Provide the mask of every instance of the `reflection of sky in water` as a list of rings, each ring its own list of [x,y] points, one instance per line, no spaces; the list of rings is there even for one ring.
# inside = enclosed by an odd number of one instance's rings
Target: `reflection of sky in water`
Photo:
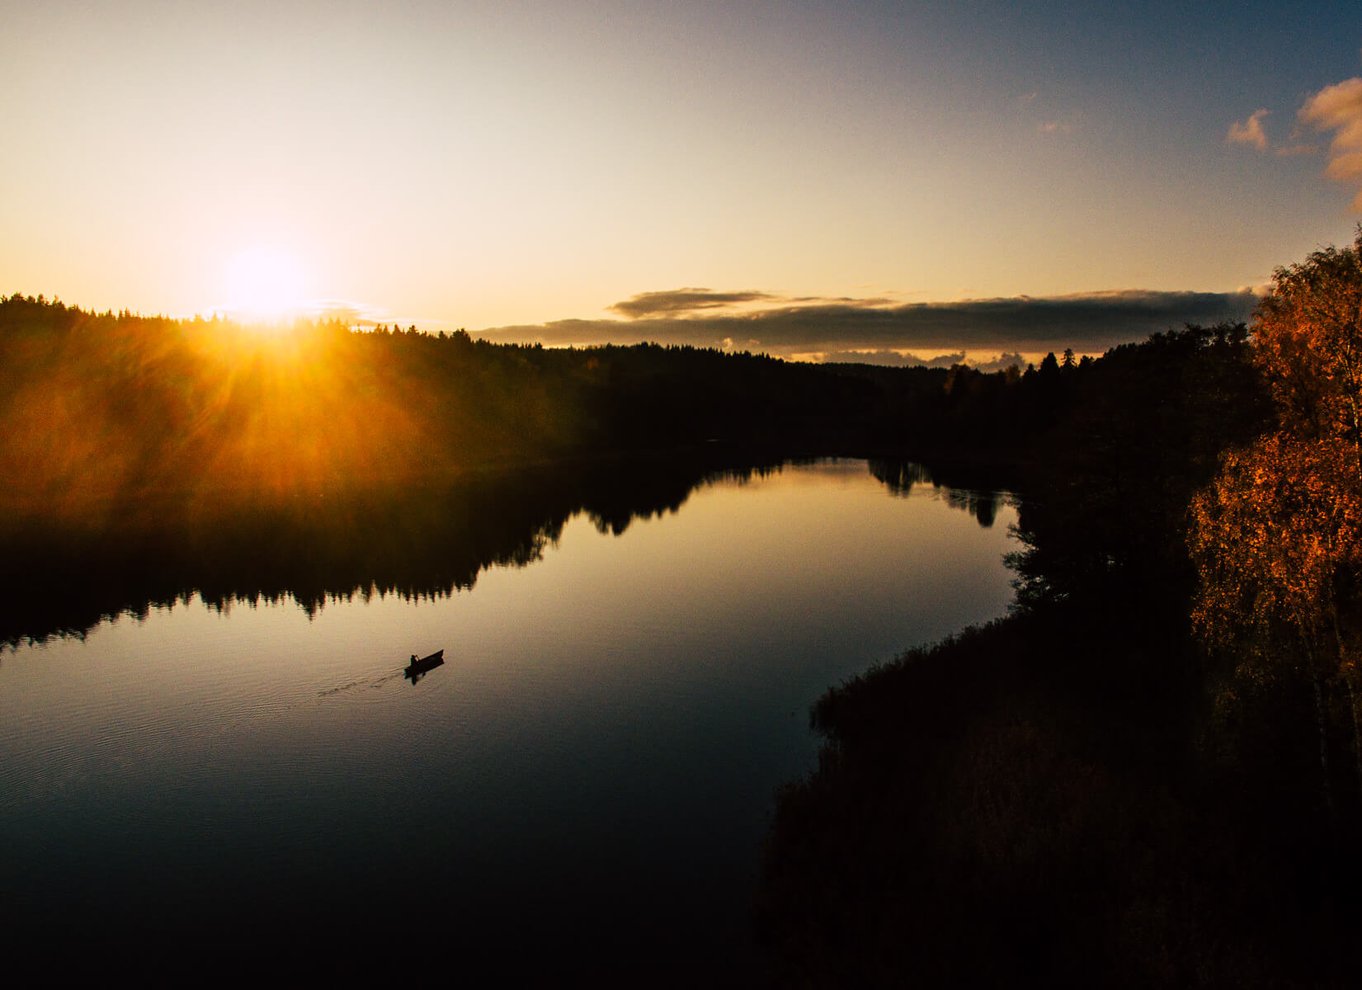
[[[620,537],[602,535],[587,517],[576,516],[537,564],[483,571],[474,588],[437,601],[382,597],[329,604],[310,619],[296,604],[236,606],[221,615],[194,602],[99,626],[87,638],[18,649],[0,661],[0,840],[7,852],[3,885],[31,908],[68,897],[113,910],[140,897],[149,919],[171,906],[242,898],[265,912],[327,904],[373,909],[391,895],[432,898],[460,925],[515,914],[517,925],[570,933],[574,924],[606,926],[644,951],[719,951],[743,930],[747,890],[773,789],[808,768],[815,742],[807,731],[807,707],[825,687],[901,650],[1003,612],[1011,593],[1003,563],[1011,507],[988,529],[927,484],[896,498],[858,462],[830,462],[700,488],[677,512],[633,522]],[[406,658],[444,647],[447,663],[413,686],[399,677]]]

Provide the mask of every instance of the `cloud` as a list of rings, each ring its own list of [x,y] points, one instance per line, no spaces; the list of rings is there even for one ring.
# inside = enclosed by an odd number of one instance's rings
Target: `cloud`
[[[1321,132],[1333,132],[1326,173],[1333,180],[1362,186],[1362,78],[1355,77],[1324,88],[1310,97],[1298,111],[1298,117],[1304,123]],[[1354,207],[1362,211],[1362,189],[1353,200]]]
[[[920,367],[945,369],[963,364],[982,372],[1002,371],[1014,366],[1022,370],[1031,362],[1023,354],[1006,352],[984,359],[970,358],[965,351],[960,350],[930,358],[924,358],[914,353],[895,350],[847,350],[832,352],[816,352],[805,355],[795,355],[796,359],[832,364],[866,364],[894,367]]]
[[[902,367],[923,367],[946,368],[965,362],[967,356],[963,350],[928,358],[924,358],[910,352],[892,350],[847,350],[828,352],[816,352],[808,356],[824,363],[846,364],[847,363]]]
[[[1002,353],[995,360],[984,362],[979,362],[973,365],[978,370],[984,372],[992,372],[1005,370],[1010,367],[1025,368],[1029,362],[1020,354],[1015,353]]]
[[[1292,157],[1313,155],[1319,153],[1320,149],[1317,145],[1304,143],[1297,143],[1295,144],[1279,146],[1273,149],[1273,154],[1280,157]]]
[[[1231,123],[1226,136],[1226,140],[1231,143],[1248,145],[1260,151],[1266,151],[1269,143],[1261,122],[1271,112],[1265,108],[1260,108],[1252,113],[1245,121]]]
[[[632,319],[564,320],[543,324],[492,328],[478,334],[489,340],[563,345],[630,344],[644,341],[706,347],[731,347],[783,356],[852,351],[942,354],[956,352],[997,354],[1001,350],[1038,353],[1071,347],[1078,353],[1099,353],[1113,346],[1189,323],[1247,320],[1257,300],[1251,290],[1223,293],[1128,290],[1040,298],[1016,297],[941,303],[884,304],[882,300],[820,301],[803,306],[763,293],[750,295],[785,303],[749,312],[657,315]],[[747,297],[749,293],[715,294]]]
[[[1016,101],[1021,119],[1032,125],[1037,133],[1048,135],[1066,134],[1074,132],[1079,126],[1081,114],[1075,111],[1062,112],[1062,108],[1057,108],[1052,105],[1052,101],[1042,98],[1037,91],[1031,91],[1017,96]]]
[[[767,301],[774,298],[766,293],[752,291],[716,292],[706,288],[682,288],[678,289],[640,293],[626,300],[614,304],[607,308],[631,320],[666,315],[678,316],[712,309],[725,308],[744,303]]]

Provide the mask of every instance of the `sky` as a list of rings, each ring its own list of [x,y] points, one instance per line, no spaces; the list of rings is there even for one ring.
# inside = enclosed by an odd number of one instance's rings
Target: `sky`
[[[0,1],[0,110],[0,293],[43,294],[89,308],[183,315],[325,306],[361,319],[487,333],[492,339],[576,343],[653,339],[823,359],[862,355],[889,362],[961,353],[973,360],[1070,346],[1087,353],[1184,323],[1246,318],[1273,270],[1325,245],[1351,242],[1362,210],[1362,5],[1347,3],[741,2],[389,0],[385,2]]]

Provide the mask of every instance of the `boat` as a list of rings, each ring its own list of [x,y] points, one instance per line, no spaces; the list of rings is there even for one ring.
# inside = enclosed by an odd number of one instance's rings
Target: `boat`
[[[404,671],[404,676],[414,683],[427,672],[444,664],[443,654],[445,650],[441,649],[424,657],[418,658],[413,654],[408,665]]]

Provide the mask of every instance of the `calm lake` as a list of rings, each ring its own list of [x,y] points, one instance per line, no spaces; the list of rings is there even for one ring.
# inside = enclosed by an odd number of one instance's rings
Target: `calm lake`
[[[151,577],[116,554],[62,576],[10,602],[0,666],[0,879],[7,931],[78,950],[92,936],[132,954],[184,947],[247,955],[266,942],[341,969],[351,960],[380,967],[471,952],[551,969],[638,964],[660,972],[752,966],[747,908],[776,788],[811,768],[817,747],[806,712],[823,689],[909,648],[1003,613],[1010,599],[1011,499],[936,486],[914,466],[833,460],[698,475],[630,505],[603,506],[578,493],[556,510],[525,511],[522,536],[488,545],[452,567],[453,537],[403,536],[430,556],[418,577],[361,552],[295,579],[252,578],[249,564],[216,565],[206,549]],[[401,675],[408,656],[445,649],[445,663],[413,683]],[[124,602],[106,592],[123,567],[148,589]],[[27,613],[66,594],[80,617],[61,617],[58,601],[37,625],[26,627]],[[464,506],[469,538],[489,538]],[[146,614],[100,619],[126,607]]]

